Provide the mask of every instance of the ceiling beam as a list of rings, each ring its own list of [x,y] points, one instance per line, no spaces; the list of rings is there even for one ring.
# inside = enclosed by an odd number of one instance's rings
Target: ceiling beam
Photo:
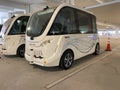
[[[14,8],[25,9],[25,4],[21,4],[16,2],[4,0],[0,0],[0,6],[4,6]]]
[[[114,1],[102,3],[101,1],[101,4],[99,4],[91,6],[85,7],[85,9],[91,9],[104,6],[116,3],[120,2],[120,0],[114,0]]]

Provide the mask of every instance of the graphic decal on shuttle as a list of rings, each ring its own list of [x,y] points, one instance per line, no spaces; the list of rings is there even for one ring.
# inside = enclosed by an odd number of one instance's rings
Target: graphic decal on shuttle
[[[87,53],[88,52],[93,48],[94,44],[94,40],[92,40],[87,38],[83,38],[81,39],[77,39],[73,40],[70,44],[76,48],[78,50],[83,53]],[[89,44],[88,45],[88,43],[89,43]]]

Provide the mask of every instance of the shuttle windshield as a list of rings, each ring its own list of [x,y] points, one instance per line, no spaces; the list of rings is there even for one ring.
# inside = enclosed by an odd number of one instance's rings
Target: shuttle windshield
[[[54,9],[45,9],[47,10],[39,11],[37,12],[32,15],[28,24],[27,31],[27,35],[32,37],[36,37],[42,34],[46,27],[51,17],[53,12],[54,12]]]
[[[8,28],[12,21],[12,19],[10,19],[6,21],[3,25],[2,30],[1,28],[1,33],[5,34],[7,32],[7,28]]]
[[[8,29],[13,19],[8,19],[3,25],[0,33],[0,37],[4,36]]]

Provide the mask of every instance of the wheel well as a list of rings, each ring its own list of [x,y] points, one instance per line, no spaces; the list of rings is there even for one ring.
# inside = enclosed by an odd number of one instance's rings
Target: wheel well
[[[65,53],[67,51],[71,51],[73,54],[74,56],[74,53],[72,49],[68,49],[63,52]]]
[[[100,48],[100,46],[99,42],[97,42],[95,46],[95,51],[98,44]]]
[[[100,54],[100,46],[99,42],[98,42],[95,47],[95,50],[93,54],[96,55]],[[99,50],[98,51],[98,49],[99,49]]]
[[[21,47],[25,47],[25,44],[20,45],[17,49],[17,52],[16,52],[18,55],[18,51]]]
[[[62,59],[65,52],[66,53],[68,51],[72,52],[73,56],[73,61],[74,59],[74,54],[73,50],[69,49],[65,50],[62,54],[59,62],[59,66],[64,69],[68,69],[67,68],[63,68],[65,67],[60,63],[62,63]]]
[[[64,51],[61,56],[60,61],[63,55],[66,51],[71,51],[73,53],[73,57],[74,57],[74,53],[72,49],[68,49]]]
[[[98,41],[96,45],[96,46],[99,45],[100,45]]]
[[[100,45],[98,41],[97,43],[96,46],[97,44]]]

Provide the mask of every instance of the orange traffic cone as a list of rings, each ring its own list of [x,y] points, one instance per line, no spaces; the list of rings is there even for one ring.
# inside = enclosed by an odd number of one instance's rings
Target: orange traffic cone
[[[108,39],[108,43],[107,44],[106,51],[111,51],[110,39],[109,37]]]

